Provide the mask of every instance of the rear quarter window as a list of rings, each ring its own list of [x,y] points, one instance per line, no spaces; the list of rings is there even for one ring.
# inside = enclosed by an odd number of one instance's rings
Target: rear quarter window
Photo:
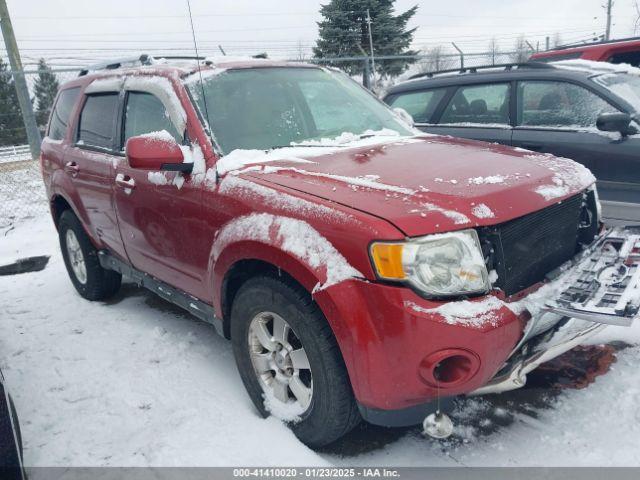
[[[66,89],[61,91],[52,114],[47,135],[51,140],[62,140],[66,134],[71,113],[79,95],[80,88],[77,87]]]
[[[115,129],[115,121],[118,105],[119,93],[105,93],[103,94],[88,95],[82,110],[80,117],[78,132],[78,142],[85,145],[108,149],[114,149]]]

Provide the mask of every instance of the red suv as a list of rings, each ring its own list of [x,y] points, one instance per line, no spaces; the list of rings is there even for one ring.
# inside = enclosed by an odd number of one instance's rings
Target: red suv
[[[581,45],[568,46],[552,50],[536,53],[531,56],[530,60],[534,61],[549,62],[578,59],[607,62],[618,64],[629,64],[636,67],[640,67],[640,37],[625,39]]]
[[[430,135],[414,130],[403,119],[342,73],[316,66],[262,61],[159,60],[143,57],[139,66],[112,65],[64,84],[59,93],[42,148],[42,170],[67,270],[77,291],[88,300],[103,300],[117,292],[123,274],[215,326],[218,332],[231,340],[240,375],[258,411],[285,419],[302,442],[321,447],[345,434],[361,420],[388,426],[415,424],[455,395],[497,392],[522,386],[530,369],[572,347],[607,323],[628,324],[638,311],[634,272],[637,236],[601,230],[594,177],[575,162],[492,144]],[[610,273],[606,283],[593,282],[604,268]]]

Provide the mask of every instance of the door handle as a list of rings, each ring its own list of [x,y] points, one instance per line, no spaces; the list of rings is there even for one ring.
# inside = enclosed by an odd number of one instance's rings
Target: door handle
[[[79,172],[79,168],[76,162],[74,161],[70,161],[65,164],[64,169],[65,171],[73,177],[77,176],[78,172]]]
[[[135,180],[130,177],[121,173],[120,173],[115,176],[115,181],[118,186],[125,189],[125,193],[130,194],[131,190],[135,188]]]

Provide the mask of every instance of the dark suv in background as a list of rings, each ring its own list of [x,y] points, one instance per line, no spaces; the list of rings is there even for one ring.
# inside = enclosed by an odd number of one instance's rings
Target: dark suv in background
[[[640,78],[631,67],[579,60],[552,63],[533,63],[474,68],[417,76],[390,89],[384,99],[392,107],[405,109],[414,118],[415,126],[426,132],[498,143],[570,158],[588,167],[598,179],[598,187],[604,210],[604,217],[611,223],[640,223],[640,135],[637,121],[640,109]]]

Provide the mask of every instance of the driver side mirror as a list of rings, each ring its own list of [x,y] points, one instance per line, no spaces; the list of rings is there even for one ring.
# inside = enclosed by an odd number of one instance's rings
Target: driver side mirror
[[[624,136],[633,135],[638,133],[638,129],[631,124],[633,120],[630,114],[618,112],[620,113],[603,113],[598,116],[596,125],[599,130],[607,132],[617,132]]]
[[[190,173],[193,168],[193,163],[184,163],[184,155],[179,145],[172,136],[154,133],[129,138],[126,144],[126,154],[130,167],[138,169],[169,171],[177,171],[185,173]]]

